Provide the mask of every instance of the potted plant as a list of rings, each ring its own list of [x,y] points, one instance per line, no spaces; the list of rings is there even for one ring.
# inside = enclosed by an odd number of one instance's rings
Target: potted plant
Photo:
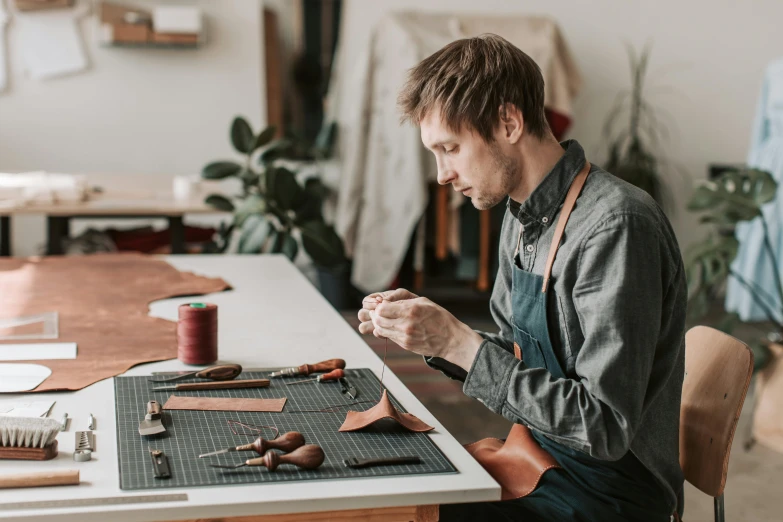
[[[771,246],[765,219],[762,213],[762,206],[773,200],[777,189],[777,183],[770,173],[761,170],[741,168],[733,168],[725,171],[712,182],[706,182],[697,187],[688,205],[688,210],[703,213],[699,222],[715,225],[715,231],[707,236],[702,242],[695,244],[686,252],[685,262],[689,291],[688,315],[691,320],[698,320],[707,314],[711,300],[722,293],[729,277],[733,278],[747,290],[754,301],[764,310],[768,320],[774,324],[776,329],[771,338],[777,338],[783,331],[783,325],[780,320],[783,310],[774,310],[768,295],[769,291],[776,292],[783,304],[783,281],[777,271],[778,259]],[[746,279],[731,268],[739,248],[739,243],[734,234],[735,227],[739,222],[752,220],[761,217],[765,236],[765,253],[771,257],[777,278],[773,289],[765,289]],[[763,367],[769,359],[769,350],[764,344],[753,344],[756,369]],[[726,314],[718,325],[719,329],[729,332],[740,318],[735,314]]]
[[[654,147],[666,131],[650,104],[643,95],[644,82],[649,60],[650,50],[649,44],[637,55],[633,48],[629,46],[628,50],[631,72],[631,90],[619,93],[604,125],[603,133],[608,149],[608,158],[605,167],[607,171],[649,193],[659,204],[663,204],[664,194],[660,168],[661,161],[656,157]],[[627,120],[621,120],[621,116],[626,116]]]
[[[321,138],[312,149],[294,138],[274,139],[276,128],[268,127],[256,134],[244,118],[236,117],[231,124],[230,137],[233,147],[244,156],[241,162],[221,160],[209,163],[202,170],[202,177],[209,180],[238,179],[241,183],[241,193],[229,198],[219,194],[208,195],[206,204],[234,213],[230,224],[221,224],[217,238],[206,251],[221,253],[227,251],[236,235],[236,251],[241,254],[282,253],[293,261],[300,250],[300,243],[319,271],[319,278],[328,288],[330,275],[340,278],[346,271],[347,262],[342,241],[332,225],[326,223],[322,213],[322,203],[328,191],[315,175],[300,182],[296,172],[326,154],[330,140]],[[337,297],[332,296],[333,305]]]

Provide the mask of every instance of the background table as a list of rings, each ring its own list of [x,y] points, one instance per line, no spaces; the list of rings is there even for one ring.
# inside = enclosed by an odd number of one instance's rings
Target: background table
[[[315,512],[370,510],[354,520],[370,520],[370,513],[384,514],[383,520],[410,520],[408,506],[424,506],[445,503],[500,500],[500,487],[387,368],[383,383],[407,410],[436,428],[430,435],[460,473],[434,476],[423,475],[352,480],[312,481],[257,485],[171,489],[164,493],[187,493],[187,501],[0,512],[0,519],[91,521],[153,521],[293,513],[311,513],[285,520],[317,520]],[[224,277],[235,289],[199,299],[219,305],[219,350],[221,361],[239,363],[246,367],[291,366],[336,357],[344,358],[349,368],[369,367],[379,376],[383,364],[358,335],[284,256],[230,256],[190,255],[164,258],[178,268],[210,276]],[[50,462],[0,460],[0,474],[23,473],[57,469],[80,469],[82,484],[78,486],[0,490],[0,504],[24,501],[140,495],[156,492],[122,492],[119,487],[112,379],[107,379],[77,392],[24,395],[0,395],[0,399],[56,400],[51,416],[58,420],[66,411],[72,419],[69,431],[59,435],[60,455]],[[96,417],[96,450],[90,463],[74,463],[72,457],[74,431],[86,429],[89,412]],[[178,305],[193,299],[177,298],[151,304],[152,315],[176,321]],[[146,375],[153,371],[180,370],[189,368],[176,360],[141,365],[130,370],[126,375]]]
[[[11,218],[16,215],[44,214],[47,218],[46,251],[48,255],[63,254],[62,240],[69,236],[71,219],[83,218],[96,219],[167,219],[171,235],[172,254],[186,253],[183,216],[187,214],[217,214],[226,213],[205,204],[201,200],[187,201],[177,201],[169,197],[155,197],[151,194],[118,192],[110,192],[96,195],[84,202],[68,202],[56,204],[34,204],[0,209],[0,256],[11,256]]]

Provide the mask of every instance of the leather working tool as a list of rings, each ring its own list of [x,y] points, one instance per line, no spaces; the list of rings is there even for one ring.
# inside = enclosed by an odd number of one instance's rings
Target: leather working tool
[[[286,385],[296,384],[308,382],[315,381],[319,383],[338,380],[343,378],[345,374],[342,369],[335,369],[328,373],[323,374],[318,376],[314,378],[291,382],[285,382]]]
[[[290,452],[304,445],[306,440],[300,432],[291,431],[284,434],[278,438],[273,440],[269,440],[259,437],[251,443],[199,455],[199,458],[209,457],[236,451],[253,451],[263,456],[269,449],[277,449],[286,452]]]
[[[165,432],[165,428],[162,423],[162,409],[160,404],[154,400],[150,400],[147,404],[147,413],[144,420],[140,421],[138,430],[140,435],[145,436],[152,435]]]
[[[341,385],[341,393],[349,396],[354,401],[358,396],[359,391],[344,378],[340,378],[339,381]]]
[[[274,378],[279,377],[306,375],[313,373],[327,372],[338,369],[344,369],[346,365],[345,361],[342,359],[332,359],[320,362],[313,365],[305,364],[298,367],[294,367],[286,368],[271,374],[270,377]]]
[[[417,456],[403,456],[399,457],[373,458],[361,458],[352,457],[344,459],[344,463],[347,467],[357,469],[374,466],[389,465],[397,465],[420,464],[422,460]]]
[[[232,389],[269,387],[270,383],[269,379],[248,379],[244,380],[239,380],[229,381],[184,383],[176,384],[172,386],[154,387],[151,391],[188,391],[209,390]]]
[[[182,372],[173,377],[162,379],[149,380],[149,382],[161,383],[174,381],[192,377],[217,381],[225,381],[232,380],[242,372],[242,366],[237,364],[227,364],[209,367],[199,371],[187,372]]]
[[[212,468],[235,469],[247,466],[265,466],[272,472],[281,464],[291,464],[307,470],[317,469],[323,462],[326,457],[321,447],[314,444],[309,444],[301,447],[288,454],[280,454],[272,451],[268,452],[262,457],[247,460],[243,463],[235,465],[210,465]]]

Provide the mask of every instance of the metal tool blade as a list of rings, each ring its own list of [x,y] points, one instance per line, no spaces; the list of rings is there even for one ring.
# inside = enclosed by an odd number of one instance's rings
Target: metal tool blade
[[[161,433],[166,431],[160,419],[153,420],[149,420],[145,419],[145,420],[140,421],[138,430],[140,435],[145,436]]]
[[[215,468],[230,469],[235,469],[239,468],[244,467],[246,466],[245,462],[240,464],[234,465],[218,465],[212,464],[208,466]]]
[[[145,436],[161,433],[166,431],[160,420],[151,421],[143,420],[145,421],[140,421],[138,430],[140,435]]]
[[[176,386],[164,386],[160,387],[155,387],[150,391],[171,391],[176,390]]]
[[[162,379],[151,379],[147,382],[159,383],[163,383],[175,381],[187,378],[196,374],[198,372],[188,372],[177,375],[173,377]]]
[[[227,448],[229,449],[225,449],[212,452],[199,455],[199,458],[214,456],[227,453],[235,450],[232,448]]]

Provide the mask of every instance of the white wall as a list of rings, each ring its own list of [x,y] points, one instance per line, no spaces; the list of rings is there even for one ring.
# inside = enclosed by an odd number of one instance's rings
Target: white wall
[[[648,84],[663,87],[650,100],[670,114],[674,134],[665,154],[686,176],[668,170],[666,178],[675,196],[675,210],[670,216],[683,247],[700,237],[702,230],[684,208],[693,179],[705,178],[708,162],[741,162],[745,160],[756,101],[765,64],[783,53],[783,32],[779,29],[783,14],[783,3],[778,0],[663,0],[651,1],[629,0],[480,0],[345,0],[344,11],[346,17],[341,37],[346,64],[355,63],[361,49],[366,46],[375,23],[388,11],[417,9],[444,13],[469,12],[492,14],[504,13],[546,15],[558,22],[584,78],[584,87],[575,102],[575,123],[568,135],[584,144],[590,160],[600,165],[606,157],[601,145],[601,127],[617,92],[629,86],[630,76],[624,43],[629,42],[639,48],[650,38],[653,43]]]
[[[106,48],[97,44],[97,16],[92,14],[83,19],[81,26],[91,66],[89,70],[71,76],[42,81],[29,79],[24,75],[13,19],[7,31],[10,60],[10,86],[0,96],[0,171],[8,172],[41,169],[57,172],[86,173],[92,182],[111,188],[148,188],[169,192],[174,175],[197,174],[204,164],[214,159],[235,157],[228,138],[229,127],[234,115],[244,115],[257,130],[266,120],[262,10],[262,0],[168,0],[162,3],[200,6],[206,18],[207,45],[195,50]],[[13,234],[15,255],[31,255],[43,240],[43,218],[15,219]],[[131,1],[124,4],[152,5],[148,2]]]

